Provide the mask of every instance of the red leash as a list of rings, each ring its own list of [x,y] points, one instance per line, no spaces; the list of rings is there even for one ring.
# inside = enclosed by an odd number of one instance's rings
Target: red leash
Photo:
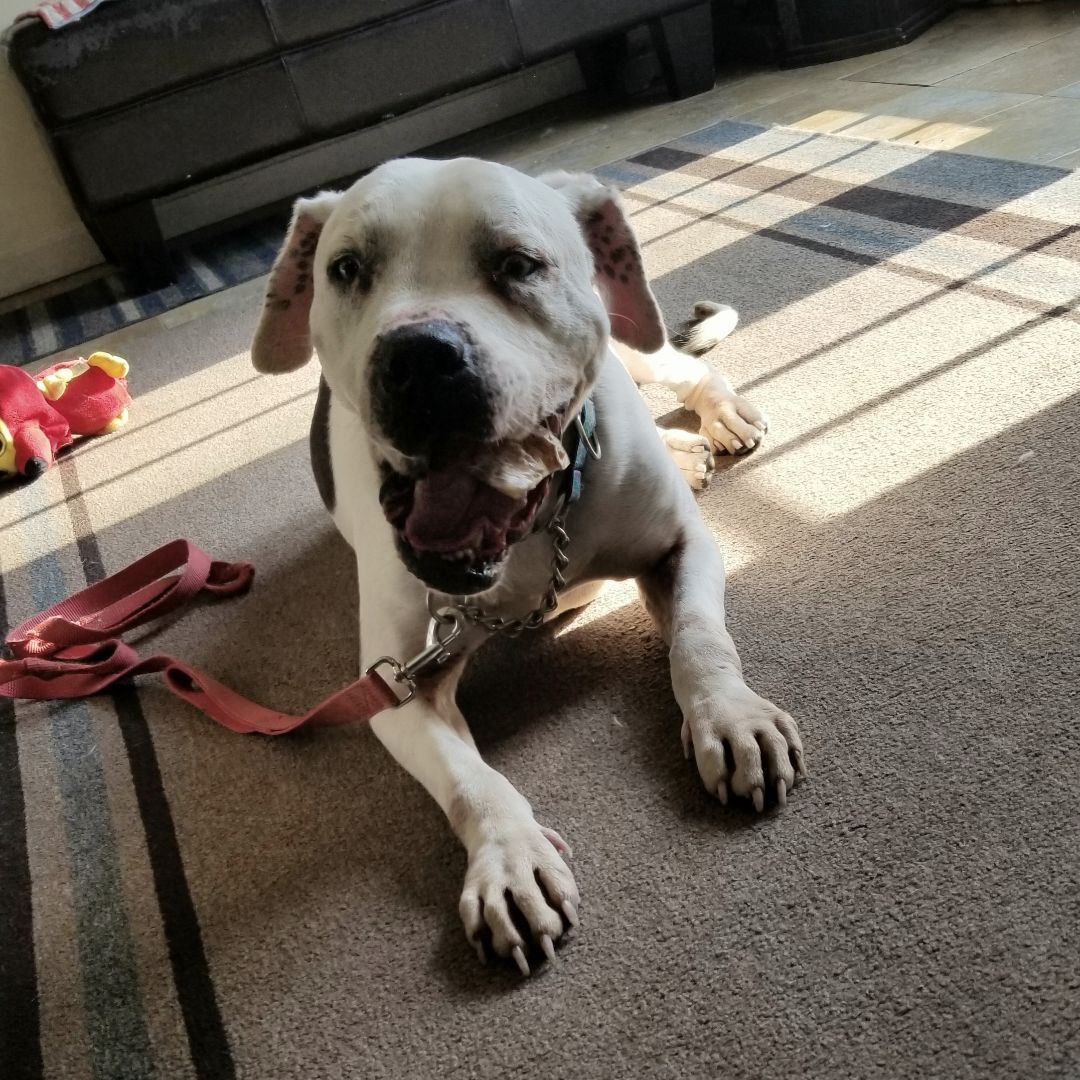
[[[300,717],[278,712],[256,704],[197,669],[165,654],[142,659],[119,635],[176,610],[203,591],[225,597],[246,592],[255,573],[251,564],[214,561],[191,541],[176,539],[110,576],[18,625],[5,640],[15,659],[0,661],[0,696],[40,700],[80,698],[100,693],[120,680],[147,673],[162,673],[169,690],[230,730],[242,733],[283,734],[306,724],[329,725],[364,721],[411,698],[412,671],[384,657],[365,675]],[[401,698],[374,669],[383,665],[392,669],[397,683],[407,682],[409,694]]]

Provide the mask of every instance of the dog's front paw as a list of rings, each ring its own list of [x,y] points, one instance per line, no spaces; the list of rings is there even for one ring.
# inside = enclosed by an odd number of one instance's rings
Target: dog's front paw
[[[796,723],[789,715],[751,690],[739,679],[733,677],[709,696],[699,699],[684,718],[681,738],[687,758],[693,750],[699,773],[707,789],[726,805],[730,794],[750,799],[758,813],[764,809],[766,791],[774,794],[777,805],[784,806],[788,792],[805,776],[802,744]]]
[[[678,429],[658,428],[659,434],[692,490],[705,490],[711,480],[715,467],[711,440],[704,436]]]
[[[748,453],[760,443],[768,429],[768,421],[762,410],[734,391],[726,379],[714,373],[704,379],[687,398],[685,404],[701,418],[701,432],[717,450],[735,455]]]
[[[529,820],[502,829],[478,841],[469,854],[469,863],[459,909],[466,933],[484,963],[488,946],[499,957],[512,958],[523,975],[530,975],[530,961],[555,960],[554,945],[568,928],[578,924],[579,893],[573,876],[562,857],[569,849],[558,833]]]

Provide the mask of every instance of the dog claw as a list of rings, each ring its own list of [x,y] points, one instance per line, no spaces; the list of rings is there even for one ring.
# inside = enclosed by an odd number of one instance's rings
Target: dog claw
[[[557,831],[549,828],[541,827],[541,832],[545,837],[559,853],[572,857],[572,851],[570,847]]]
[[[545,934],[540,937],[540,946],[547,960],[551,963],[557,963],[557,958],[552,940],[549,935]]]
[[[716,795],[721,804],[725,806],[728,805],[729,797],[728,788],[726,782],[722,780],[718,783]]]
[[[782,779],[778,779],[777,782],[776,793],[778,806],[782,807],[786,805],[787,799],[787,790],[785,781]]]
[[[752,792],[752,799],[755,810],[760,813],[764,808],[764,796],[762,788],[758,787],[755,787]]]
[[[561,905],[562,912],[571,927],[577,927],[579,923],[579,917],[575,907],[571,904],[569,900],[564,900]]]
[[[518,968],[522,975],[528,977],[531,973],[529,966],[521,946],[515,946],[511,954]]]
[[[477,940],[474,944],[475,950],[482,965],[486,966],[488,962],[486,953],[482,942]]]
[[[802,780],[808,777],[804,761],[803,754],[799,750],[794,751],[795,763],[795,772],[797,780]]]

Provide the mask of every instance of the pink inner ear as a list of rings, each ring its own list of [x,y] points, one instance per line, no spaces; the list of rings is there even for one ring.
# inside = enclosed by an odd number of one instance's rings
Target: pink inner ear
[[[595,282],[608,310],[613,337],[642,352],[655,352],[663,346],[666,335],[660,311],[646,279],[637,242],[629,225],[615,201],[609,199],[588,216],[585,222],[585,236],[594,260]]]
[[[258,370],[266,372],[282,372],[297,369],[309,360],[312,353],[309,320],[313,292],[312,271],[315,251],[321,227],[309,214],[301,213],[294,222],[272,269],[268,284],[263,312],[252,349],[253,362]]]

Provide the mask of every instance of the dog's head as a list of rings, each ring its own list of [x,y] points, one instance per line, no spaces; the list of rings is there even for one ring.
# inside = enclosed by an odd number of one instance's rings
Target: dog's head
[[[610,335],[642,351],[655,351],[665,341],[662,320],[642,269],[637,245],[615,194],[590,176],[557,173],[536,180],[504,166],[468,159],[441,162],[405,158],[384,164],[343,192],[298,201],[288,237],[270,275],[266,303],[253,345],[253,362],[260,372],[284,372],[299,368],[317,351],[334,398],[360,418],[384,477],[380,498],[407,567],[430,586],[457,595],[490,589],[510,546],[529,533],[550,481],[540,476],[528,490],[491,486],[485,469],[504,452],[560,435],[592,387]]]

